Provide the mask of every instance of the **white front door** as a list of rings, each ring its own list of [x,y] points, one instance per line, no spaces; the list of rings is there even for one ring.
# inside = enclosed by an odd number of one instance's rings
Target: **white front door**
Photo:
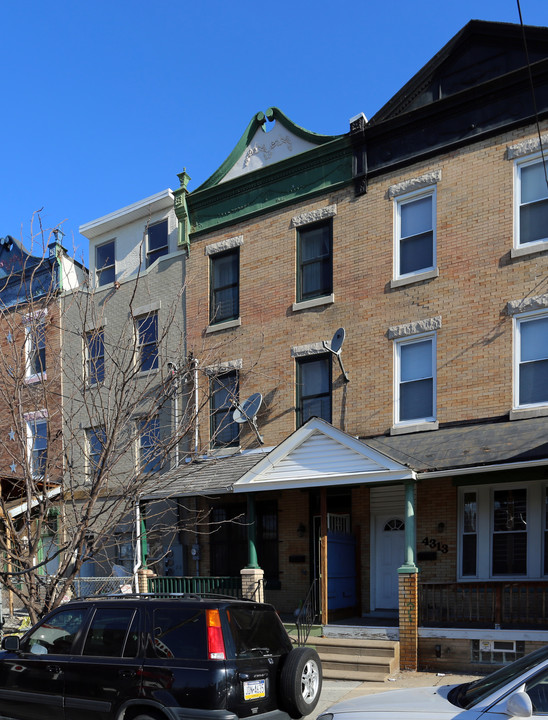
[[[376,517],[376,592],[375,605],[377,609],[398,609],[398,577],[397,570],[404,562],[405,540],[405,528],[403,518],[395,515]]]

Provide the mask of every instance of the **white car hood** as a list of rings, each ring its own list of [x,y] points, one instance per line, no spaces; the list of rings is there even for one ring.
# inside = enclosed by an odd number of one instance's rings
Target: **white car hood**
[[[352,720],[356,713],[365,718],[371,713],[383,713],[387,717],[392,717],[399,713],[405,713],[407,718],[415,716],[424,718],[429,715],[448,719],[453,717],[462,716],[463,710],[447,701],[448,692],[456,685],[451,686],[430,687],[396,690],[353,698],[333,705],[325,712],[336,714],[336,720],[342,720],[343,715],[348,715],[348,720]]]

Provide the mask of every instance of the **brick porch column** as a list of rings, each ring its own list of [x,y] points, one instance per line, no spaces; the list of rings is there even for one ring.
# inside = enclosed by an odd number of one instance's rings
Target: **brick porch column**
[[[398,577],[399,583],[399,631],[400,653],[400,669],[405,670],[417,671],[418,667],[418,571],[410,572],[400,569]]]
[[[264,571],[260,568],[254,568],[246,567],[241,570],[242,594],[244,598],[252,599],[258,602],[264,602],[264,583],[263,579],[264,575]]]
[[[137,571],[138,581],[138,589],[139,593],[149,593],[148,583],[148,579],[152,577],[156,577],[155,573],[151,570],[145,568],[141,568]]]

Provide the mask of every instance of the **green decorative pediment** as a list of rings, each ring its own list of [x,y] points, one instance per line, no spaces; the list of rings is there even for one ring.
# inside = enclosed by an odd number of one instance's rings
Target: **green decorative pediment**
[[[335,189],[352,181],[352,149],[347,135],[326,136],[308,131],[292,122],[278,109],[273,107],[254,116],[232,152],[213,175],[195,190],[189,193],[183,185],[175,193],[175,209],[187,237],[211,231],[266,212],[277,207],[293,203]],[[275,124],[268,133],[265,128],[268,122]]]

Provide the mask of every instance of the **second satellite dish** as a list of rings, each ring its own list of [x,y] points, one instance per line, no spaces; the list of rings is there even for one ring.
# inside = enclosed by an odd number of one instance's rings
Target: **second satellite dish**
[[[260,443],[263,444],[263,439],[258,430],[256,423],[256,416],[262,403],[262,397],[261,393],[254,393],[241,404],[235,402],[235,408],[232,415],[235,422],[241,424],[249,422],[253,429]]]
[[[254,393],[240,405],[236,403],[236,407],[233,413],[233,420],[239,424],[254,420],[261,405],[262,401],[262,397],[261,393]]]

